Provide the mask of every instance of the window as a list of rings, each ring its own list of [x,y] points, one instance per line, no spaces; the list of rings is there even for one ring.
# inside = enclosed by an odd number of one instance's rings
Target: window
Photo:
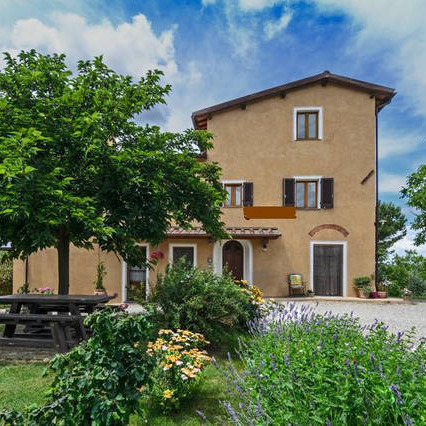
[[[169,258],[171,263],[176,262],[183,258],[188,265],[196,266],[197,261],[196,260],[196,245],[190,245],[192,244],[184,245],[185,244],[180,245],[176,244],[177,245],[170,245],[170,253]]]
[[[227,197],[225,202],[225,206],[228,207],[241,207],[242,205],[242,199],[243,185],[242,183],[236,184],[230,184],[226,183],[225,182],[224,187],[227,192]]]
[[[323,135],[322,114],[322,107],[295,107],[294,110],[294,140],[322,140]]]
[[[145,265],[135,265],[127,264],[127,301],[133,301],[142,300],[147,296],[148,274],[147,269]],[[140,248],[143,259],[147,259],[148,249],[146,246],[140,246]]]
[[[297,112],[297,139],[318,139],[318,111],[312,111],[310,112]]]
[[[296,208],[317,208],[318,196],[318,181],[296,181]]]

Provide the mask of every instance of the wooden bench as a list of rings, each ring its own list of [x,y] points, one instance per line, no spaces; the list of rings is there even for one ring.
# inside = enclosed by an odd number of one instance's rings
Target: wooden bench
[[[86,338],[86,331],[80,315],[63,315],[31,314],[9,313],[7,314],[0,314],[0,322],[6,325],[4,332],[4,337],[0,338],[0,342],[10,345],[33,346],[39,346],[46,347],[52,345],[64,353],[81,340]],[[32,332],[27,332],[23,334],[15,333],[16,325],[24,325]],[[73,337],[72,332],[73,328],[77,329],[80,338]],[[45,333],[46,327],[50,330],[51,334]]]

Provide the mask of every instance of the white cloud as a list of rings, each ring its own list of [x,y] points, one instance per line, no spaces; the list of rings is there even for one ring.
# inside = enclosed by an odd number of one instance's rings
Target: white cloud
[[[407,250],[414,250],[418,252],[419,254],[426,255],[426,245],[416,246],[414,244],[414,239],[415,235],[414,231],[409,228],[407,230],[407,235],[403,238],[394,244],[393,248],[397,253],[402,255]]]
[[[0,50],[15,54],[22,50],[34,48],[43,53],[65,53],[70,66],[74,69],[79,59],[89,59],[102,54],[106,63],[117,72],[139,77],[151,69],[161,69],[165,74],[164,80],[173,85],[173,92],[167,99],[168,107],[159,107],[148,116],[167,121],[162,125],[168,130],[179,131],[191,126],[190,115],[195,101],[189,96],[203,80],[195,61],[178,69],[174,44],[174,36],[177,26],[173,26],[157,35],[147,18],[142,14],[135,15],[131,20],[114,26],[107,18],[97,23],[88,22],[83,16],[72,13],[52,13],[48,19],[39,19],[33,18],[16,20],[9,32],[0,33]]]
[[[216,0],[202,0],[202,4],[203,6],[207,6],[212,5],[216,3]]]
[[[419,148],[421,144],[425,142],[425,136],[418,133],[406,133],[400,134],[396,132],[385,131],[382,137],[379,131],[379,158],[381,159],[393,156],[410,153],[415,151]]]
[[[278,33],[285,29],[291,21],[292,15],[291,13],[284,13],[278,20],[274,21],[270,21],[266,23],[264,31],[266,40],[270,40],[275,37]]]
[[[13,27],[7,40],[0,40],[3,50],[10,50],[15,53],[17,50],[34,48],[46,53],[61,52],[66,53],[70,63],[75,63],[77,60],[103,54],[106,62],[116,70],[136,76],[140,76],[149,69],[158,68],[165,72],[168,79],[173,80],[178,73],[173,42],[175,28],[173,27],[163,32],[157,36],[153,31],[150,23],[144,15],[140,14],[133,17],[131,22],[126,22],[116,26],[106,19],[97,24],[91,24],[82,16],[75,14],[53,13],[55,25],[48,25],[35,18],[18,20]]]
[[[391,2],[387,0],[316,0],[315,4],[321,12],[342,12],[353,19],[357,33],[353,47],[361,59],[370,58],[374,56],[382,60],[383,65],[392,70],[397,74],[396,88],[406,99],[406,107],[411,109],[415,113],[426,116],[426,99],[423,95],[426,91],[426,27],[425,23],[426,9],[426,2],[422,0],[395,0]]]
[[[239,7],[244,11],[257,11],[274,6],[276,4],[284,2],[281,0],[239,0]]]
[[[406,183],[406,177],[404,176],[388,173],[383,173],[379,175],[379,193],[398,193]]]

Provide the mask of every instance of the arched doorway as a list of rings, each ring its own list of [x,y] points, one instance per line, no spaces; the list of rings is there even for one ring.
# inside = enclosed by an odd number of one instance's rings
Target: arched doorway
[[[229,272],[233,275],[235,280],[242,280],[244,277],[244,252],[243,247],[239,241],[232,240],[225,243],[222,250],[223,256],[223,266],[227,268]]]

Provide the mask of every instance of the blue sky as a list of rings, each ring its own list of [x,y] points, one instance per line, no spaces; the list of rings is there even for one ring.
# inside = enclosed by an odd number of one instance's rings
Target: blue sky
[[[173,85],[173,92],[168,101],[168,105],[146,114],[144,118],[171,130],[182,130],[191,126],[190,115],[193,110],[320,72],[324,70],[393,87],[398,91],[394,101],[380,113],[379,144],[380,168],[380,198],[400,205],[410,221],[414,213],[398,196],[407,174],[426,161],[426,36],[426,2],[422,0],[324,0],[310,1],[288,0],[204,0],[182,1],[158,0],[0,0],[0,49],[15,52],[33,47],[42,52],[66,52],[70,65],[74,66],[77,60],[103,54],[107,63],[116,70],[137,76],[152,68],[163,69],[167,81]],[[399,252],[412,247],[412,231],[397,247]],[[421,246],[420,251],[426,254],[426,248]]]

